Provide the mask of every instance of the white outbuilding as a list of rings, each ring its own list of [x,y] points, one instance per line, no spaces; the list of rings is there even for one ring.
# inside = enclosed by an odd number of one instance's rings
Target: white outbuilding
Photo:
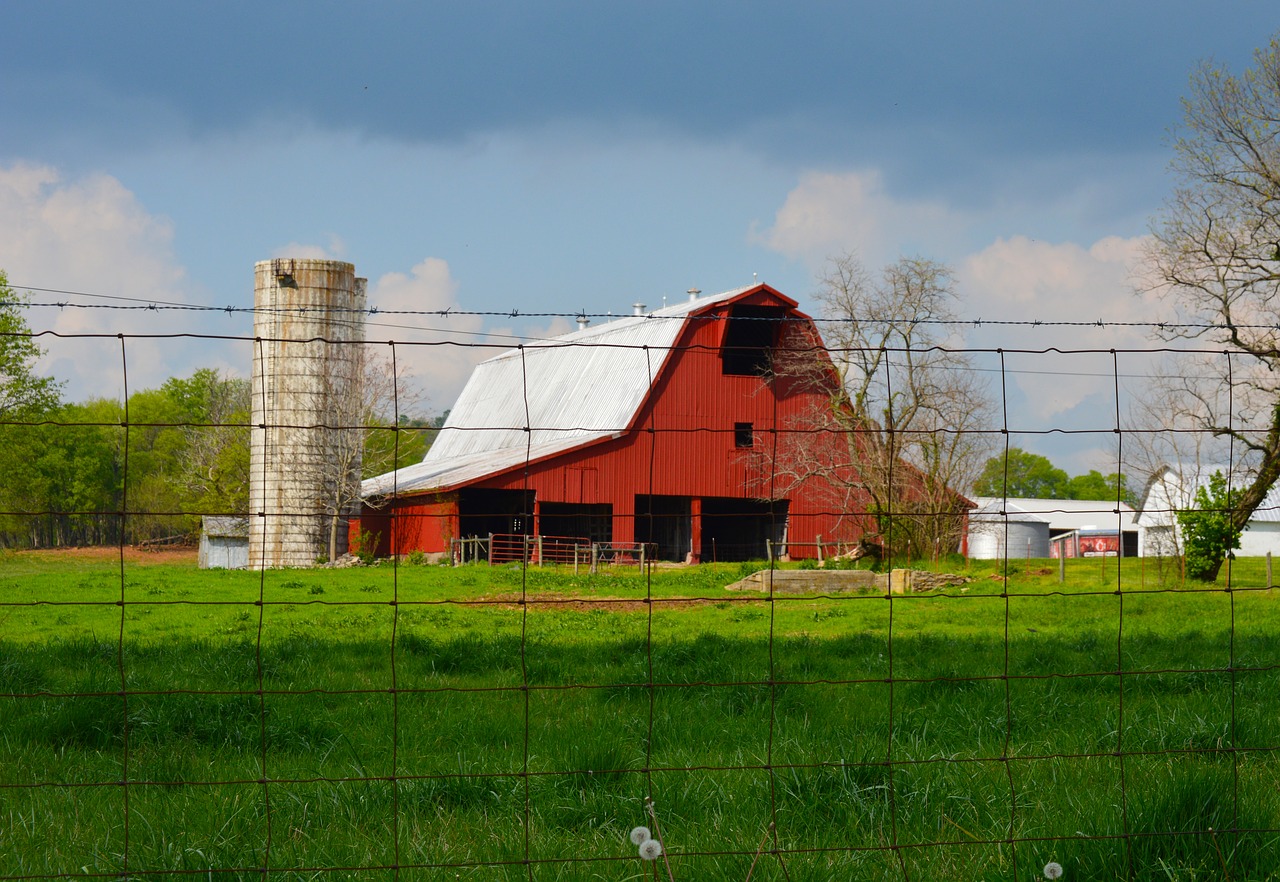
[[[198,566],[202,569],[243,569],[249,566],[249,519],[245,517],[229,516],[207,516],[203,517],[198,556]]]
[[[1127,504],[1109,500],[1074,500],[1029,498],[973,497],[977,508],[969,515],[968,556],[977,559],[998,559],[1004,557],[1006,547],[1009,558],[1047,558],[1061,554],[1065,556],[1091,555],[1090,548],[1103,547],[1099,542],[1106,537],[1104,554],[1136,556],[1143,552],[1142,534],[1145,528],[1136,522],[1136,511]]]
[[[1206,486],[1214,472],[1229,473],[1227,467],[1217,465],[1167,464],[1156,470],[1146,486],[1138,513],[1138,521],[1145,533],[1143,553],[1149,555],[1175,555],[1181,553],[1181,536],[1176,517],[1177,512],[1196,508],[1195,495],[1200,486]],[[1254,513],[1241,537],[1241,546],[1235,553],[1241,557],[1261,557],[1269,554],[1280,555],[1280,489],[1273,486]],[[1234,481],[1234,486],[1242,486],[1244,478]]]

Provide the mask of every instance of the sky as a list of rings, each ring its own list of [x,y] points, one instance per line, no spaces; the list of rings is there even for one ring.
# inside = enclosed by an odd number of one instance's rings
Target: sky
[[[1158,320],[1168,305],[1134,293],[1145,236],[1175,182],[1167,169],[1191,70],[1205,61],[1240,71],[1280,27],[1274,4],[1239,1],[917,2],[501,2],[86,2],[0,3],[0,268],[37,303],[252,305],[254,262],[280,256],[351,260],[378,308],[496,314],[374,318],[369,339],[455,339],[503,346],[572,330],[572,314],[627,314],[638,300],[653,309],[695,287],[709,293],[766,281],[816,315],[816,279],[832,256],[851,252],[872,269],[909,254],[946,262],[956,273],[960,315],[975,322],[953,341],[982,348],[1132,348],[1150,344],[1140,330],[996,326],[991,321]],[[162,336],[185,333],[251,335],[249,314],[31,306],[31,329],[104,334],[104,338],[48,339],[41,368],[67,381],[67,397],[119,396],[126,380],[117,333],[155,335],[126,341],[127,387],[144,388],[204,366],[247,376],[248,345]],[[1069,469],[1114,471],[1115,367],[1125,376],[1148,370],[1136,357],[1008,355],[992,383],[1014,440]],[[474,364],[496,349],[428,349],[409,365],[432,413],[448,409]]]

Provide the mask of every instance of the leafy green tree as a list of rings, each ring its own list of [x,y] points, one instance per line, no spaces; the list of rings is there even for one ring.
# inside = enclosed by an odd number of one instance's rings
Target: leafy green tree
[[[1132,505],[1136,504],[1135,494],[1130,489],[1124,476],[1119,473],[1111,473],[1105,476],[1096,470],[1091,470],[1087,474],[1071,477],[1067,484],[1067,498],[1075,500],[1092,500],[1115,501],[1118,497],[1120,501]]]
[[[1015,447],[1009,449],[1007,455],[998,455],[988,459],[974,485],[974,492],[981,496],[1025,498],[1071,498],[1066,495],[1070,479],[1066,472],[1056,467],[1045,457]]]
[[[197,531],[201,514],[245,512],[248,508],[249,412],[249,381],[224,377],[216,370],[204,368],[185,378],[170,378],[159,388],[137,392],[129,398],[128,506],[133,515],[134,536],[155,538]]]
[[[1238,504],[1242,489],[1228,489],[1227,481],[1220,471],[1215,471],[1206,485],[1200,485],[1195,494],[1195,508],[1176,512],[1176,518],[1182,531],[1186,574],[1190,578],[1207,582],[1214,581],[1225,558],[1234,557],[1233,551],[1241,546],[1242,527],[1236,526],[1230,514]]]
[[[59,403],[61,385],[53,378],[37,376],[34,365],[42,353],[31,333],[22,310],[23,302],[8,285],[6,276],[0,271],[0,512],[11,512],[0,516],[0,545],[29,545],[42,534],[47,520],[36,513],[48,510],[38,492],[33,494],[32,481],[40,482],[32,473],[33,465],[48,453],[49,426],[39,424],[53,418]]]
[[[123,427],[126,410],[119,400],[98,399],[45,411],[40,424],[0,425],[5,442],[0,451],[0,510],[19,513],[0,519],[0,544],[46,546],[131,542],[195,532],[199,513],[245,512],[248,502],[248,382],[202,368],[186,378],[172,378],[157,389],[139,390],[128,399],[128,430]],[[116,513],[128,511],[123,521]]]
[[[177,406],[182,416],[185,452],[179,478],[182,487],[184,511],[199,513],[242,513],[248,509],[250,427],[250,383],[247,379],[222,376],[217,370],[202,368],[186,379],[170,378],[161,389]]]
[[[97,403],[65,405],[42,414],[41,424],[8,426],[0,454],[7,462],[22,463],[15,479],[2,488],[5,509],[17,513],[0,519],[0,545],[40,547],[114,543],[120,540],[119,512],[122,474],[119,469],[119,426],[104,426],[97,423],[118,419],[118,404],[106,401],[107,409]],[[7,465],[0,480],[15,472]]]
[[[11,419],[24,415],[43,412],[56,407],[59,402],[61,384],[52,378],[37,376],[34,372],[35,363],[42,353],[31,334],[21,309],[22,301],[8,285],[6,276],[0,271],[0,420]]]

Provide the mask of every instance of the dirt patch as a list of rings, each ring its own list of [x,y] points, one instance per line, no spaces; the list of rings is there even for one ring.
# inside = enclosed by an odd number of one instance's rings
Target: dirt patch
[[[530,608],[551,609],[564,609],[579,612],[597,610],[636,612],[646,609],[649,605],[645,601],[626,598],[602,597],[587,599],[568,594],[540,591],[526,596],[526,603]],[[662,597],[653,599],[652,604],[659,607],[675,605],[686,606],[705,606],[719,601],[709,598]],[[520,595],[502,594],[483,597],[482,601],[512,609],[518,609],[520,605]]]
[[[121,550],[119,546],[65,548],[14,552],[17,559],[79,561],[86,563],[94,563],[120,560]],[[198,560],[198,548],[194,546],[174,546],[152,549],[126,546],[123,550],[125,564],[139,566],[165,564],[196,564]]]

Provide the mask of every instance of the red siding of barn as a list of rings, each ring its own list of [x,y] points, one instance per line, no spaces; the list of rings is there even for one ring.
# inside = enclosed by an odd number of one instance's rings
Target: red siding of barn
[[[360,518],[351,519],[349,529],[349,547],[357,549],[360,533],[366,534],[374,542],[377,557],[406,554],[418,550],[431,553],[448,552],[451,539],[458,537],[458,507],[456,493],[418,495],[378,509],[364,506]]]
[[[540,532],[537,516],[545,503],[611,504],[614,542],[634,541],[636,496],[754,499],[784,498],[773,486],[768,463],[775,430],[794,424],[794,418],[810,409],[830,406],[827,394],[794,388],[785,381],[767,382],[759,376],[724,375],[720,347],[727,321],[697,316],[688,319],[675,348],[668,354],[655,351],[653,369],[658,378],[632,425],[619,437],[561,454],[468,484],[473,488],[534,491],[536,502],[533,532]],[[432,552],[447,550],[449,537],[458,535],[458,505],[437,496],[409,496],[391,501],[385,511],[366,514],[366,521],[383,524],[380,533],[392,535],[388,517],[395,513],[397,542],[379,546],[387,552],[404,553],[416,549]],[[784,495],[789,500],[787,537],[792,557],[813,557],[818,535],[828,542],[857,540],[862,532],[861,519],[830,510],[829,495],[804,485]],[[794,303],[764,287],[731,304],[783,306],[793,309]],[[751,424],[752,447],[738,448],[735,424]],[[722,303],[710,315],[725,316],[732,305]]]

